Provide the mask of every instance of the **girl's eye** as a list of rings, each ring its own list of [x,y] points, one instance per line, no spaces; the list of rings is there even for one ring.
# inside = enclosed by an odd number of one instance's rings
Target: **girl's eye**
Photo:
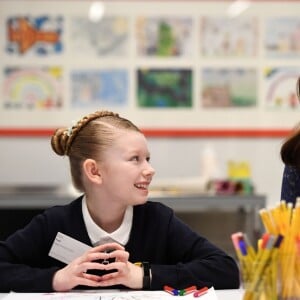
[[[134,161],[139,162],[141,160],[139,156],[133,156],[131,159],[131,161]],[[150,157],[147,157],[145,158],[147,162],[150,162]]]

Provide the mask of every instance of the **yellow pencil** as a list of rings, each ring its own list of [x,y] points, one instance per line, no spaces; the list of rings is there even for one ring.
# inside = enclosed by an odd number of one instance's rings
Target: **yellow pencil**
[[[272,252],[272,249],[276,241],[276,236],[271,235],[270,234],[267,243],[267,244],[261,251],[261,255],[257,259],[255,262],[254,266],[255,266],[254,272],[251,283],[250,288],[251,291],[257,291],[259,287],[259,284],[263,275],[263,273],[267,265],[269,264]]]
[[[241,257],[241,262],[242,260],[249,275],[250,283],[247,287],[244,294],[244,300],[260,300],[264,299],[269,300],[286,299],[300,299],[300,197],[297,198],[295,208],[292,203],[289,203],[283,200],[273,208],[267,209],[265,208],[260,210],[259,213],[262,222],[265,228],[266,233],[258,243],[256,252],[249,242],[244,234],[243,237],[247,247],[247,257]],[[278,280],[279,280],[281,290],[278,289]],[[279,243],[274,243],[276,236]],[[268,241],[265,237],[269,237]]]
[[[269,213],[267,209],[264,208],[259,211],[259,213],[260,215],[264,226],[267,232],[271,233],[272,234],[276,234],[276,227],[275,227],[272,219],[270,214]]]

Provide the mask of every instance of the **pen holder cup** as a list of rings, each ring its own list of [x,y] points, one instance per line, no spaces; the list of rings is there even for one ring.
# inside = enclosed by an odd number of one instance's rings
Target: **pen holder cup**
[[[254,261],[250,264],[241,264],[242,285],[245,291],[244,293],[243,300],[300,300],[300,255],[275,255],[267,260]]]
[[[244,293],[243,300],[279,300],[280,283],[279,276],[280,276],[278,259],[272,258],[267,260],[263,259],[251,262],[240,261],[240,265],[242,280],[242,285],[245,291]]]

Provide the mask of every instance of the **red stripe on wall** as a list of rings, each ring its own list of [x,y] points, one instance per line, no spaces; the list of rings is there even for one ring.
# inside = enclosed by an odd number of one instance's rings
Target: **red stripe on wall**
[[[146,136],[155,137],[207,137],[205,138],[213,137],[211,138],[220,137],[239,137],[243,138],[254,137],[269,137],[278,138],[287,137],[291,132],[290,130],[278,129],[144,129],[143,131]]]
[[[166,137],[185,138],[210,137],[214,138],[221,137],[232,137],[247,138],[251,137],[264,138],[280,138],[287,137],[291,132],[291,130],[283,129],[216,129],[160,129],[151,129],[145,128],[141,130],[148,137]],[[48,137],[52,135],[55,129],[51,128],[38,129],[24,128],[0,128],[0,137]]]

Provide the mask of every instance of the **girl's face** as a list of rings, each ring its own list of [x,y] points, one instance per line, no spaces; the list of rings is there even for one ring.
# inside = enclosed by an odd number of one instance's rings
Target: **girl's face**
[[[150,183],[155,172],[150,163],[150,155],[145,137],[140,132],[122,130],[117,135],[112,147],[108,149],[104,155],[104,159],[99,167],[102,180],[102,188],[108,201],[115,201],[127,205],[143,204],[147,201],[148,189]]]

